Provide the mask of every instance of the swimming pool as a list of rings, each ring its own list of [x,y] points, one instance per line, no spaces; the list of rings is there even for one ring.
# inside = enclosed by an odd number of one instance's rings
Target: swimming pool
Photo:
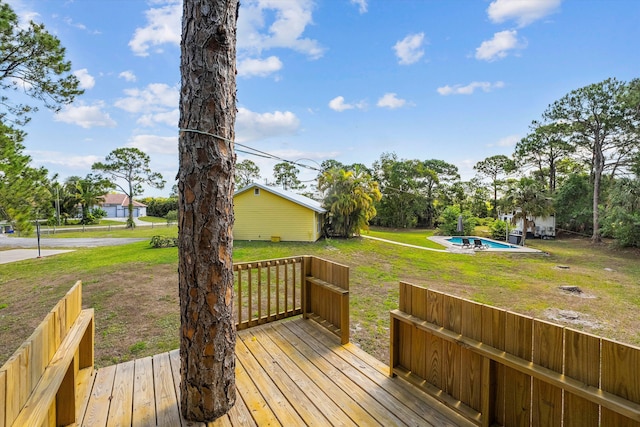
[[[497,249],[508,249],[519,248],[519,246],[509,244],[481,238],[475,237],[453,237],[445,239],[453,244],[458,245],[462,245],[462,239],[464,238],[469,239],[472,247],[473,247],[475,239],[479,239],[486,247]]]

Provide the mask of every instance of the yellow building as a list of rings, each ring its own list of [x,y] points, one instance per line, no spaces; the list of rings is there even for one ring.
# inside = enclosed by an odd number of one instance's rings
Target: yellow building
[[[234,207],[235,221],[233,230],[234,240],[252,240],[299,241],[314,242],[321,237],[322,224],[325,210],[320,203],[307,197],[278,188],[254,183],[237,191],[234,195]]]

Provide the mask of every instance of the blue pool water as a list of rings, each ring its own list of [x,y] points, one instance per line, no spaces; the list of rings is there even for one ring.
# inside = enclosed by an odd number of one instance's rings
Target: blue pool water
[[[487,246],[490,248],[508,249],[515,248],[519,248],[516,246],[504,243],[500,243],[476,237],[463,237],[468,238],[473,248],[474,239],[478,239],[481,240],[482,244]],[[452,237],[447,239],[450,243],[457,245],[462,245],[462,237]]]

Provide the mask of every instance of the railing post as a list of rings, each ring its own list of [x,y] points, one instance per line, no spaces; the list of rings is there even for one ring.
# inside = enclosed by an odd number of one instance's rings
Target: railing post
[[[302,270],[302,274],[301,282],[302,286],[301,293],[301,302],[303,318],[308,320],[309,316],[308,313],[310,309],[310,304],[309,285],[306,279],[306,277],[310,275],[311,271],[312,256],[303,255]]]
[[[349,317],[349,293],[341,295],[340,305],[341,303],[340,312],[340,318],[341,344],[345,345],[345,344],[349,343],[350,328]]]

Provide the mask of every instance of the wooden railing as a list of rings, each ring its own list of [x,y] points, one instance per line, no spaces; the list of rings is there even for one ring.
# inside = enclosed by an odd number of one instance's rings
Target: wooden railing
[[[19,426],[56,426],[73,424],[81,412],[88,393],[88,379],[93,374],[94,356],[94,309],[82,310],[82,285],[78,281],[74,286],[46,317],[33,333],[0,369],[0,427]]]
[[[235,305],[237,328],[242,329],[302,314],[306,317],[317,321],[338,335],[343,343],[349,342],[348,290],[349,286],[348,267],[311,256],[292,257],[234,264]]]
[[[399,309],[391,311],[390,372],[415,384],[480,425],[530,426],[640,426],[640,349],[546,322],[405,283],[400,283]]]

